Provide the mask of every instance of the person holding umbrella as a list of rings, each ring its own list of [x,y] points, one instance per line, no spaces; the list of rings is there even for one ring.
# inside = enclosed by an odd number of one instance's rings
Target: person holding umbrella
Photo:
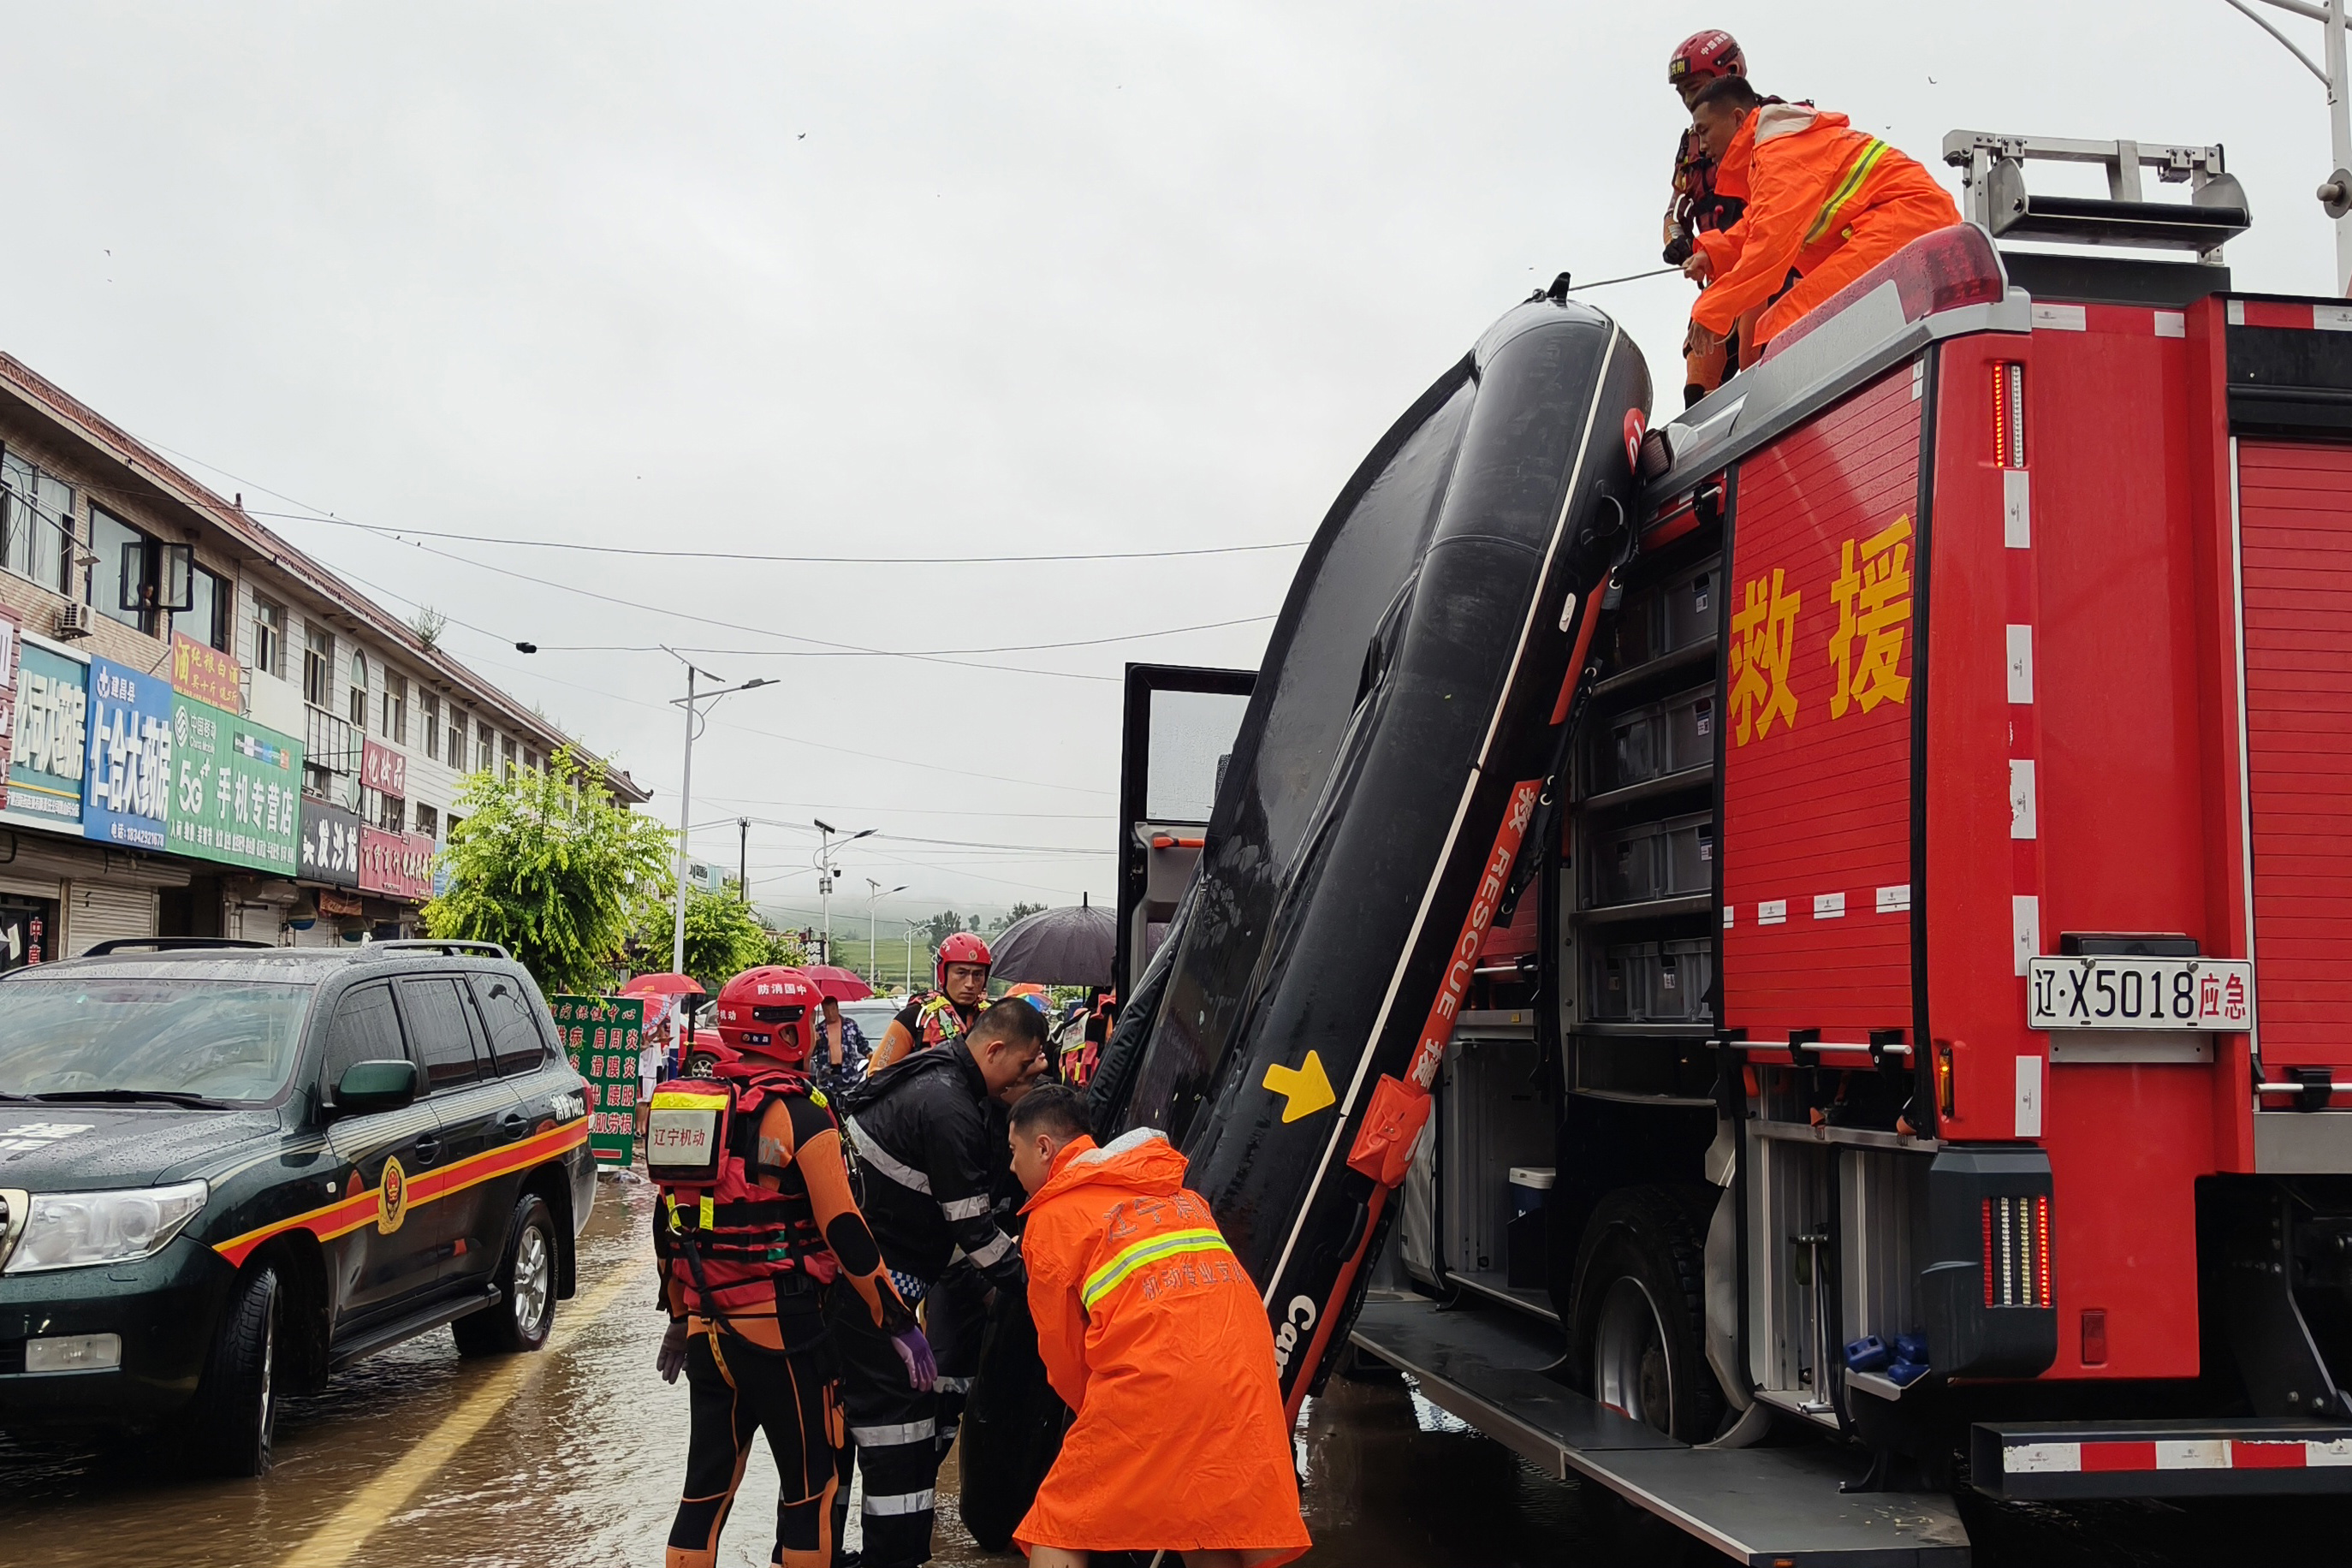
[[[941,942],[935,963],[938,994],[913,1001],[892,1020],[868,1063],[867,1077],[875,1076],[916,1051],[961,1041],[986,1005],[988,982],[993,961],[988,944],[971,932],[956,932]]]

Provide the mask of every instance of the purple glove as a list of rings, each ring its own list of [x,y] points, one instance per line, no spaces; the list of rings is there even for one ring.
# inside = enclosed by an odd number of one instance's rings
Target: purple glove
[[[892,1342],[907,1370],[911,1387],[917,1392],[929,1392],[935,1385],[939,1373],[932,1350],[919,1328],[911,1326],[892,1336]]]
[[[657,1352],[656,1368],[665,1384],[675,1384],[685,1363],[688,1341],[688,1323],[682,1319],[672,1322],[666,1332]]]

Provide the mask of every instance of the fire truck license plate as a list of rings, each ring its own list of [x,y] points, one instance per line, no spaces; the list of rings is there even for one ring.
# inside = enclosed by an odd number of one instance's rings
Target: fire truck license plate
[[[2029,962],[2029,1027],[2035,1030],[2095,1029],[2246,1032],[2252,1026],[2254,1001],[2251,962],[2210,958],[2105,956],[2035,957]]]

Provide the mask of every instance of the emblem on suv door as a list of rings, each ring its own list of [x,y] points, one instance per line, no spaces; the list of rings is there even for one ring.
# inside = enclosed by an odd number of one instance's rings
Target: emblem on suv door
[[[380,1233],[388,1235],[397,1231],[404,1222],[408,1200],[408,1190],[404,1173],[396,1158],[387,1158],[378,1192],[376,1226]]]

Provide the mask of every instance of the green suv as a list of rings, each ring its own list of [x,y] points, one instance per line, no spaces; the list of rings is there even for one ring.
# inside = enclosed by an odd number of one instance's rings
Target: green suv
[[[164,1431],[195,1468],[247,1477],[268,1469],[278,1394],[315,1389],[344,1364],[446,1324],[467,1354],[538,1350],[549,1336],[556,1300],[574,1293],[574,1240],[595,1196],[584,1084],[566,1062],[546,1002],[522,968],[490,943],[395,942],[316,952],[203,939],[104,942],[86,955],[0,976],[0,1428]]]

